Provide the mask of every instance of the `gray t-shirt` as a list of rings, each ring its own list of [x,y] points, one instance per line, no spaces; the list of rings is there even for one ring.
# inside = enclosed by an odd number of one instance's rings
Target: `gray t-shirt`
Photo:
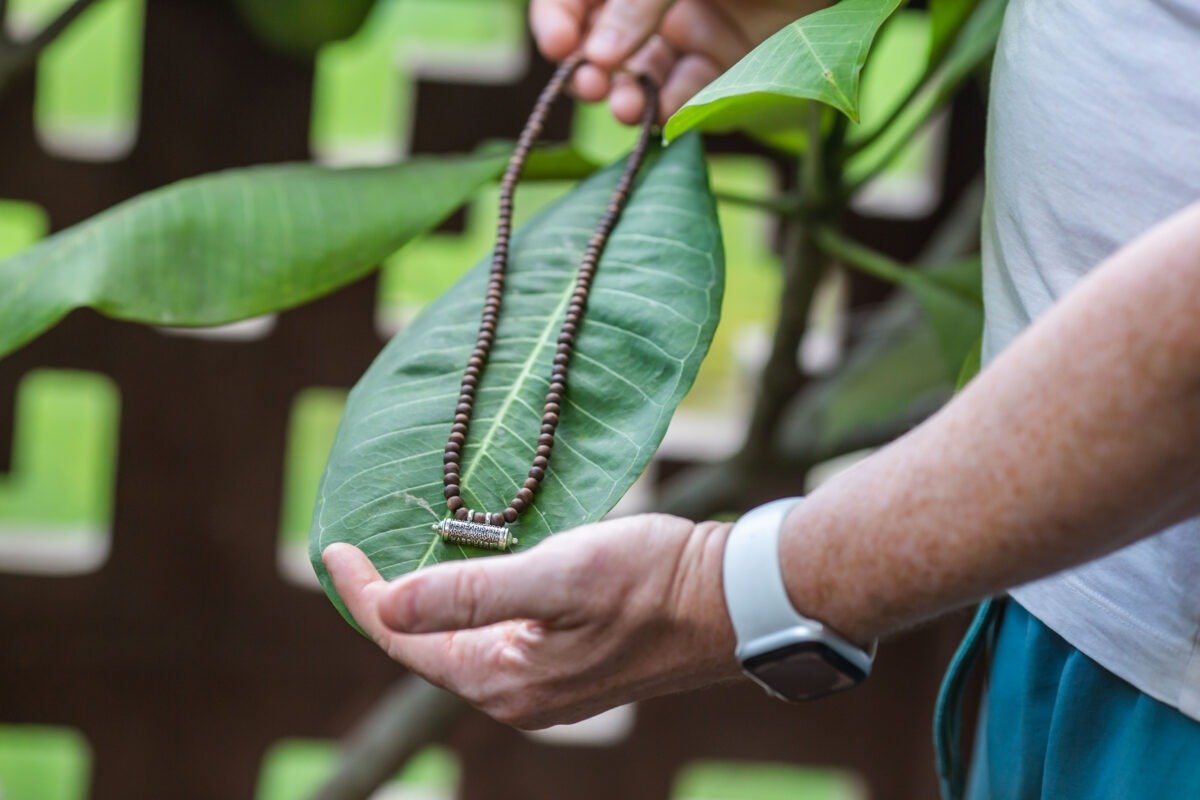
[[[999,352],[1105,257],[1158,222],[1200,198],[1200,0],[1010,0],[993,73],[988,142],[988,199],[984,217],[985,360]],[[1014,590],[1012,597],[1078,649],[1146,693],[1200,720],[1200,519],[1195,519],[1086,565]],[[1154,325],[1154,309],[1146,309],[1146,324]]]

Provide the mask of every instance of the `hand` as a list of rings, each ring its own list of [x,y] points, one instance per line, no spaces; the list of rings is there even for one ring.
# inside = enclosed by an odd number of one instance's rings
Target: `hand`
[[[322,555],[338,592],[357,622],[390,657],[434,683],[457,694],[501,722],[528,729],[582,720],[615,706],[646,697],[708,685],[741,675],[734,657],[734,636],[724,603],[720,573],[729,525],[693,522],[665,515],[642,515],[591,525],[552,537],[525,553],[447,563],[386,583],[363,553],[349,544],[330,545]]]
[[[644,100],[635,80],[627,73],[615,73],[619,69],[651,75],[661,85],[659,118],[664,121],[694,95],[770,35],[797,18],[829,4],[829,0],[532,0],[530,13],[531,27],[540,50],[548,58],[560,61],[583,46],[588,63],[578,69],[572,86],[577,96],[591,102],[608,97],[615,117],[631,125],[640,118]]]

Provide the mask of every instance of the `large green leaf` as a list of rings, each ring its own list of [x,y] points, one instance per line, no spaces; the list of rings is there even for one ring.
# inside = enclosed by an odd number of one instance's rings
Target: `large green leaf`
[[[310,165],[282,165],[233,170],[186,180],[136,197],[0,263],[0,356],[7,354],[52,326],[73,309],[87,306],[117,319],[169,326],[216,325],[298,305],[360,277],[409,240],[437,225],[503,169],[507,153],[493,149],[471,156],[417,158],[397,166],[355,169],[333,169]]]
[[[711,131],[746,130],[768,134],[778,131],[781,120],[789,120],[792,127],[800,127],[801,109],[809,99],[823,102],[858,120],[858,79],[879,26],[896,10],[902,0],[843,0],[835,6],[807,15],[777,32],[694,97],[669,120],[665,131],[670,138],[696,128]]]
[[[603,254],[578,338],[550,470],[534,504],[513,527],[522,551],[552,533],[600,518],[613,506],[644,469],[660,441],[675,408],[691,384],[716,327],[723,290],[723,254],[716,213],[698,137],[684,137],[648,163]],[[310,539],[312,563],[331,597],[340,606],[319,556],[331,542],[344,541],[361,546],[387,579],[438,562],[482,553],[444,544],[430,527],[445,515],[441,456],[453,414],[461,374],[475,339],[489,264],[486,258],[391,341],[352,392],[322,482]],[[590,178],[523,228],[514,241],[497,341],[478,394],[462,472],[463,498],[475,509],[501,510],[523,481],[532,458],[555,343],[582,253],[622,168],[616,164]]]

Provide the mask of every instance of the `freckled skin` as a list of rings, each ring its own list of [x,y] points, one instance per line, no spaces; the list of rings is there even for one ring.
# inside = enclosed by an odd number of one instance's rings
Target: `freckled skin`
[[[821,489],[789,516],[782,560],[793,602],[849,634],[865,640],[1024,582],[1097,557],[1200,512],[1200,233],[1200,207],[1197,203],[1110,258],[1004,352],[959,397],[929,421]]]

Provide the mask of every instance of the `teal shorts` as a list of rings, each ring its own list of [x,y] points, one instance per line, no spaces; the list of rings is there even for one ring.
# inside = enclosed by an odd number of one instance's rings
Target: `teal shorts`
[[[1149,697],[1084,655],[1013,601],[988,601],[980,609],[947,674],[935,714],[935,739],[943,796],[947,800],[1045,800],[1173,798],[1200,799],[1200,723]],[[969,768],[959,748],[962,691],[972,667],[989,649],[992,654],[986,694],[977,731],[975,752]]]

